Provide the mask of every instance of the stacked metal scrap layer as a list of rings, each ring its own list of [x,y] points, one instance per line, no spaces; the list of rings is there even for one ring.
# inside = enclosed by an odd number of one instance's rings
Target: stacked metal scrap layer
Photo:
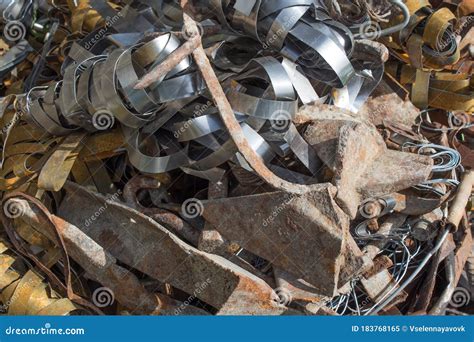
[[[0,247],[0,298],[3,314],[31,314],[290,315],[472,314],[471,296],[474,292],[474,261],[470,196],[474,182],[474,79],[474,6],[471,0],[252,0],[111,1],[99,0],[0,0],[2,39],[0,43],[0,114],[2,143],[0,185],[2,196]]]

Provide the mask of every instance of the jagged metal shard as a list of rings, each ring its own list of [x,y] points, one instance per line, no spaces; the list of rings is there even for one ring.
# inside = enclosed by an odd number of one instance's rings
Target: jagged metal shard
[[[259,278],[219,256],[202,252],[187,244],[148,217],[122,204],[108,201],[102,196],[69,182],[65,187],[66,196],[59,211],[60,216],[78,227],[120,261],[131,266],[155,279],[165,282],[198,298],[219,310],[219,314],[255,315],[278,315],[286,312],[287,308],[277,305],[272,288]],[[85,218],[96,217],[93,225],[87,225]],[[97,210],[106,203],[107,209],[97,216]],[[80,211],[75,210],[80,207]]]
[[[242,197],[238,197],[204,201],[204,209],[203,216],[208,221],[225,237],[240,244],[244,248],[268,260],[273,264],[310,283],[323,295],[333,296],[339,285],[339,276],[345,260],[346,242],[349,237],[349,218],[335,203],[336,188],[330,184],[309,185],[307,194],[299,195],[293,195],[283,192],[275,192]]]
[[[304,135],[309,144],[317,151],[318,155],[334,174],[333,181],[338,190],[336,202],[354,219],[357,209],[362,201],[367,198],[380,196],[412,187],[430,179],[433,163],[431,157],[412,153],[389,150],[374,126],[355,119],[349,120],[344,116],[335,115],[334,117],[311,122]]]

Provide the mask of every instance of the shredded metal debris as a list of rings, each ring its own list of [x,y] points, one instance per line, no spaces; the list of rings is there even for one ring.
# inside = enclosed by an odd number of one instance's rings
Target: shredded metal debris
[[[474,92],[473,69],[474,8],[470,0],[165,0],[161,1],[81,0],[0,0],[0,79],[1,167],[0,292],[1,312],[10,315],[363,315],[473,314],[474,307],[473,195],[474,177]]]

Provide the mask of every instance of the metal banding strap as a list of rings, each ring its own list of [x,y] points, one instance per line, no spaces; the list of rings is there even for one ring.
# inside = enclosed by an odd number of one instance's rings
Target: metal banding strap
[[[153,113],[151,112],[142,115],[132,112],[123,102],[117,91],[116,82],[116,68],[118,60],[125,51],[118,49],[113,51],[105,63],[101,79],[101,87],[105,102],[106,102],[108,110],[123,124],[128,127],[136,128],[140,128],[153,119]]]
[[[307,29],[305,24],[299,23],[290,31],[292,36],[299,40],[309,47],[314,49],[328,64],[336,74],[340,84],[345,85],[355,73],[353,68],[347,56],[341,46],[331,39],[326,36],[318,29],[317,29],[316,33]]]

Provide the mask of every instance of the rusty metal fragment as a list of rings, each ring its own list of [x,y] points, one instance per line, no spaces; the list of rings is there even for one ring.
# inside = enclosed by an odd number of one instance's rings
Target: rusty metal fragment
[[[237,242],[246,249],[268,260],[276,266],[281,268],[299,278],[304,279],[314,286],[323,295],[333,296],[339,285],[344,285],[339,283],[339,275],[344,265],[344,258],[343,254],[346,250],[346,241],[351,238],[349,234],[348,218],[337,205],[335,201],[336,188],[329,184],[308,186],[308,192],[303,195],[292,195],[282,192],[267,193],[249,196],[203,201],[204,208],[203,215],[206,220],[212,223],[214,227],[226,237]],[[222,213],[227,208],[234,208],[223,218]]]
[[[175,287],[195,296],[219,310],[219,314],[261,314],[276,315],[283,314],[287,309],[278,305],[272,298],[272,289],[265,282],[221,257],[202,252],[187,244],[146,216],[120,203],[107,201],[103,196],[88,191],[69,182],[65,187],[66,199],[60,209],[58,215],[75,225],[122,262],[137,269],[153,278],[170,284]],[[85,224],[84,217],[95,217],[97,209],[105,203],[109,204],[107,210],[97,217],[89,227]],[[207,284],[197,293],[196,289],[203,283]],[[82,206],[80,213],[73,209],[78,206]]]
[[[394,83],[390,80],[388,75],[387,78],[382,80],[362,108],[359,113],[361,117],[365,118],[376,126],[382,125],[384,121],[388,121],[408,125],[412,125],[412,124],[420,114],[420,110],[411,103],[408,98],[403,98],[404,93],[400,94],[394,92],[394,88],[389,85]]]
[[[140,285],[138,279],[121,267],[116,264],[116,259],[93,241],[76,227],[57,217],[53,217],[54,222],[60,230],[65,243],[71,256],[88,271],[91,277],[108,286],[112,289],[121,303],[132,310],[137,310],[137,313],[159,313],[161,304],[159,298],[148,292]],[[54,236],[51,232],[52,221],[46,220],[40,211],[26,200],[19,198],[12,198],[11,201],[23,209],[21,219],[35,228],[52,240],[56,240]],[[138,298],[138,302],[134,299]]]
[[[353,219],[356,215],[357,209],[363,200],[408,188],[426,181],[430,176],[433,163],[430,157],[409,153],[389,150],[374,127],[365,123],[347,120],[343,117],[338,118],[315,120],[309,125],[305,133],[305,137],[309,144],[313,146],[319,156],[334,174],[332,182],[338,187],[337,199],[338,203]]]

